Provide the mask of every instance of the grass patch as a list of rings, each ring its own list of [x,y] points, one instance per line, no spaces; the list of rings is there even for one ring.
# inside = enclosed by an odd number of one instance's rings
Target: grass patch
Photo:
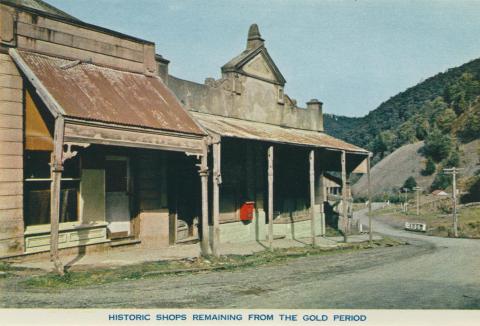
[[[282,249],[267,250],[250,255],[229,255],[218,257],[205,257],[173,261],[152,262],[113,268],[66,272],[63,276],[50,273],[38,276],[31,276],[20,282],[22,286],[38,288],[69,288],[98,285],[125,280],[135,280],[172,274],[186,274],[193,273],[232,270],[281,263],[291,259],[311,256],[344,253],[375,247],[386,247],[405,244],[393,239],[387,238],[373,242],[371,247],[368,242],[342,244],[338,247],[332,248],[323,248],[307,246]]]
[[[427,223],[427,234],[429,235],[447,237],[453,237],[453,224],[452,215],[445,212],[444,209],[424,208],[420,209],[420,215],[416,216],[415,206],[411,206],[409,211],[406,213],[400,211],[398,207],[389,207],[372,212],[373,215],[387,221],[394,222],[400,226],[407,222]],[[458,209],[458,227],[459,237],[468,238],[480,238],[480,207],[476,206],[472,207],[467,207]]]

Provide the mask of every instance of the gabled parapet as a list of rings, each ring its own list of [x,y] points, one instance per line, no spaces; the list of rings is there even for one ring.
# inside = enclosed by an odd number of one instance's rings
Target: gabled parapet
[[[306,104],[306,108],[299,107],[296,101],[288,96],[284,90],[286,81],[265,47],[265,42],[261,35],[257,25],[253,24],[249,30],[246,49],[241,53],[222,66],[221,71],[222,75],[221,79],[207,78],[204,84],[195,83],[170,76],[168,85],[182,102],[189,110],[235,118],[272,124],[288,127],[308,130],[323,131],[322,103],[315,99]]]

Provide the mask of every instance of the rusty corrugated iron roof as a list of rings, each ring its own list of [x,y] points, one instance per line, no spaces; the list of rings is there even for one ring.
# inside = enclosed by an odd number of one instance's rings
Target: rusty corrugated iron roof
[[[149,128],[185,133],[203,135],[204,133],[185,109],[181,105],[176,97],[164,84],[159,77],[127,72],[76,61],[59,58],[23,51],[17,51],[35,75],[65,112],[65,116],[87,120]]]
[[[367,150],[361,148],[330,136],[322,132],[291,128],[284,127],[276,125],[225,117],[197,112],[192,112],[193,117],[207,130],[224,137],[228,137],[263,141],[288,144],[343,150],[350,152],[363,153],[368,154]]]

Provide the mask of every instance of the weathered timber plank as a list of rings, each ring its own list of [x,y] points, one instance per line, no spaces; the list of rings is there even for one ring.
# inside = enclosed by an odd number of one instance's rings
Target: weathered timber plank
[[[111,129],[94,126],[80,125],[67,122],[65,128],[65,141],[88,142],[98,144],[123,146],[139,148],[147,148],[162,149],[178,151],[183,151],[202,154],[202,138],[182,137],[182,135],[164,134],[148,133],[135,130],[123,130]]]
[[[23,235],[24,225],[22,217],[17,219],[13,220],[2,221],[2,223],[0,223],[0,240],[12,239],[13,238],[22,237]]]
[[[22,103],[18,102],[4,102],[0,104],[0,119],[3,114],[7,115],[11,115],[22,116],[23,114],[23,108]]]
[[[23,169],[0,169],[0,182],[14,182],[23,181]]]
[[[0,119],[0,128],[18,129],[22,129],[23,124],[23,120],[21,116],[3,115],[2,115]],[[0,105],[4,104],[0,100]]]
[[[14,220],[23,219],[23,209],[21,208],[17,208],[15,209],[4,209],[0,210],[0,223],[4,223],[6,221],[10,220]]]
[[[18,102],[21,103],[23,98],[23,94],[21,89],[7,88],[0,88],[0,101]]]
[[[3,74],[16,76],[20,76],[20,74],[17,68],[14,63],[10,60],[0,60],[0,74]]]
[[[0,74],[0,87],[11,88],[22,89],[23,85],[22,79],[21,77],[16,75],[12,75]]]
[[[128,40],[117,36],[111,35],[101,32],[90,30],[90,29],[60,22],[50,19],[42,17],[38,17],[35,24],[36,26],[50,29],[60,31],[74,35],[96,40],[107,43],[121,46],[130,49],[137,51],[143,51],[143,43],[132,40]],[[21,22],[30,24],[34,24],[31,15],[27,13],[20,13],[18,16],[18,22]]]
[[[5,169],[22,169],[23,167],[23,157],[20,155],[0,155],[0,168]]]
[[[22,195],[23,193],[23,184],[20,180],[19,182],[0,182],[0,196],[9,195]]]
[[[0,257],[5,257],[10,255],[14,255],[23,253],[23,241],[24,243],[23,237],[17,237],[15,238],[3,240],[0,241]]]
[[[22,155],[23,153],[23,144],[18,142],[0,142],[0,155]]]
[[[23,196],[19,195],[14,195],[12,196],[0,196],[0,210],[5,209],[15,209],[22,208],[23,206]]]
[[[0,128],[0,141],[8,141],[19,142],[23,142],[23,133],[21,129]],[[0,119],[3,119],[4,117],[0,115]],[[1,103],[0,105],[2,105],[5,103]]]
[[[94,39],[90,39],[86,37],[69,34],[62,31],[40,27],[30,24],[20,22],[17,26],[17,33],[20,35],[31,38],[58,44],[107,55],[121,58],[138,62],[143,62],[144,54],[141,52],[122,47],[122,46],[104,42]]]
[[[91,59],[93,63],[107,66],[116,67],[126,70],[144,73],[144,64],[142,63],[132,61],[114,57],[85,50],[70,47],[41,40],[36,40],[18,35],[17,37],[18,47],[21,49],[25,49],[32,50],[53,55],[56,55],[73,58],[86,61]]]

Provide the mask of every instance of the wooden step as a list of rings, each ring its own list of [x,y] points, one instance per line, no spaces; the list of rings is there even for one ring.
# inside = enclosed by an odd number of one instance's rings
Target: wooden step
[[[132,237],[127,237],[127,238],[111,240],[110,245],[112,247],[129,246],[139,244],[141,243],[141,240],[135,239]]]
[[[199,242],[200,240],[199,241],[198,237],[189,237],[184,239],[178,240],[177,240],[176,244],[194,244]]]

